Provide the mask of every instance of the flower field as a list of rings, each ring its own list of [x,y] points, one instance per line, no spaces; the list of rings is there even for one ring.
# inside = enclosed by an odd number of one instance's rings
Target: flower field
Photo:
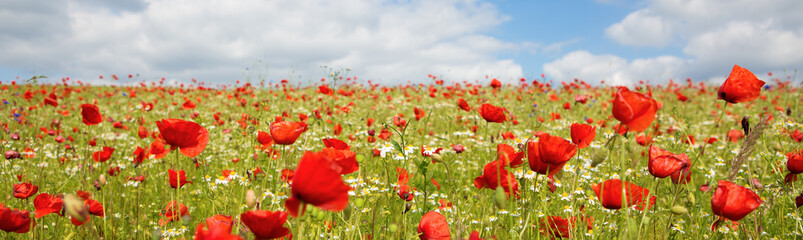
[[[580,80],[523,79],[515,84],[503,84],[495,79],[454,83],[429,75],[426,84],[383,86],[334,73],[309,87],[287,83],[239,83],[212,88],[201,82],[176,86],[129,77],[116,86],[91,86],[65,78],[63,84],[1,83],[0,149],[4,154],[0,170],[0,239],[515,239],[793,239],[803,236],[803,223],[797,209],[803,202],[796,174],[803,173],[801,90],[793,75],[760,80],[748,70],[736,65],[726,81],[712,85],[688,81],[628,86],[591,86]]]

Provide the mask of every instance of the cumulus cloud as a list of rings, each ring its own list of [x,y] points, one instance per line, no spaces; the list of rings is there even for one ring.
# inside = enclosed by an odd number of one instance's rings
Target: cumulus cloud
[[[629,61],[613,55],[600,55],[571,53],[556,61],[544,65],[544,69],[556,73],[570,73],[593,72],[598,75],[584,77],[616,79],[612,76],[627,76],[620,79],[628,79],[665,77],[664,73],[672,73],[680,77],[690,77],[697,80],[722,79],[727,75],[734,64],[738,64],[758,74],[799,68],[803,66],[803,57],[799,53],[803,51],[803,11],[803,1],[789,0],[756,1],[748,0],[652,0],[647,2],[646,7],[632,12],[619,22],[608,27],[605,32],[607,37],[620,45],[640,48],[663,49],[669,47],[674,47],[683,50],[671,56],[646,57]],[[650,74],[634,69],[632,65],[640,62],[657,64],[652,70],[660,72]],[[586,67],[575,64],[566,63],[566,59],[577,58],[581,56],[588,61],[594,60],[599,62],[589,62]],[[598,66],[613,62],[627,61],[627,64],[611,65],[605,71],[597,70]]]
[[[580,50],[571,52],[557,60],[544,65],[544,72],[556,79],[567,81],[576,78],[581,79],[589,83],[600,84],[604,81],[605,84],[614,85],[632,85],[640,80],[654,82],[652,83],[668,81],[671,78],[676,78],[685,74],[684,70],[687,66],[688,62],[682,59],[671,56],[663,56],[652,58],[628,60],[614,55],[595,55],[588,52]]]
[[[532,43],[511,43],[494,38],[486,33],[509,19],[490,4],[473,0],[415,1],[364,1],[350,0],[333,2],[324,0],[238,1],[199,0],[195,1],[139,0],[113,1],[79,0],[48,2],[0,0],[0,21],[13,24],[0,25],[0,66],[47,74],[62,74],[76,78],[95,78],[99,75],[138,73],[147,78],[197,79],[201,81],[224,83],[258,74],[274,80],[292,75],[296,81],[311,81],[327,74],[320,67],[350,68],[352,76],[390,83],[425,80],[428,73],[440,75],[449,80],[458,81],[480,79],[489,74],[502,79],[514,79],[522,76],[521,66],[510,59],[498,59],[497,53],[528,48]],[[266,73],[244,70],[255,63],[264,64]]]

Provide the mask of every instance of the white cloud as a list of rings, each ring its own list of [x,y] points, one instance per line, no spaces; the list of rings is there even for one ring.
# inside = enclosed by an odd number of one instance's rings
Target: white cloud
[[[509,19],[490,4],[473,0],[415,1],[345,1],[307,0],[259,1],[255,0],[237,1],[206,0],[184,1],[155,0],[151,1],[123,1],[112,4],[94,0],[58,1],[54,4],[0,0],[0,21],[16,23],[0,25],[0,65],[10,68],[53,74],[63,73],[76,78],[95,78],[99,75],[138,73],[151,78],[167,77],[187,80],[191,78],[209,82],[227,82],[245,78],[244,73],[266,75],[272,81],[292,73],[299,80],[318,79],[325,74],[319,67],[325,65],[352,69],[352,74],[364,79],[382,80],[387,83],[426,80],[426,73],[438,74],[449,80],[457,81],[481,79],[488,73],[507,80],[521,77],[521,66],[510,60],[497,58],[497,53],[531,47],[532,43],[515,43],[505,42],[484,34]],[[246,72],[245,68],[260,61],[267,73]]]
[[[544,69],[545,73],[557,80],[567,81],[576,78],[583,80],[589,83],[600,84],[603,80],[605,84],[614,85],[632,85],[640,80],[649,81],[653,83],[658,83],[667,81],[671,78],[676,78],[685,74],[683,69],[687,67],[688,63],[684,60],[673,56],[662,56],[654,58],[642,59],[637,59],[630,61],[614,55],[595,55],[585,51],[574,51],[557,60],[544,65]]]
[[[642,9],[628,15],[624,20],[609,27],[605,31],[606,35],[620,44],[634,46],[641,46],[664,47],[672,41],[674,27],[660,16],[653,15],[649,9]]]
[[[663,49],[667,47],[675,47],[683,50],[674,56],[646,57],[629,61],[614,55],[596,55],[587,54],[583,59],[587,60],[588,67],[566,63],[570,55],[544,65],[545,71],[548,65],[552,72],[593,72],[597,75],[583,77],[607,77],[618,76],[622,79],[633,79],[648,76],[662,76],[666,73],[682,77],[691,77],[696,80],[719,79],[727,76],[734,64],[738,64],[758,74],[785,69],[798,69],[803,67],[803,57],[798,53],[803,52],[803,13],[803,1],[795,0],[776,0],[764,1],[742,0],[651,0],[646,3],[646,7],[632,12],[619,22],[606,28],[606,36],[621,45],[643,48]],[[628,62],[620,66],[612,66],[604,71],[594,71],[595,66],[603,66],[613,60]],[[634,67],[641,63],[657,64],[652,70],[662,72],[650,74],[638,70],[646,67]],[[575,58],[582,56],[574,52]]]

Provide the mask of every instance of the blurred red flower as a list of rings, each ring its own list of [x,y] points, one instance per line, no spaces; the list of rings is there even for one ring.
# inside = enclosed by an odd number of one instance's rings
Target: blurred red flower
[[[350,146],[346,143],[338,139],[330,138],[322,139],[322,140],[326,148],[322,149],[321,153],[326,156],[332,158],[339,167],[340,174],[349,174],[359,170],[359,165],[356,160],[356,153],[350,150]]]
[[[92,157],[95,162],[105,162],[110,159],[115,149],[113,148],[104,146],[101,151],[97,151],[93,152]]]
[[[484,166],[483,170],[483,174],[475,178],[474,182],[474,186],[479,189],[487,188],[493,190],[500,186],[501,186],[507,195],[511,196],[511,190],[516,197],[519,193],[518,184],[513,174],[506,170],[504,164],[497,161],[492,161]]]
[[[26,199],[31,196],[37,193],[38,191],[38,186],[35,185],[29,182],[25,182],[27,183],[13,184],[14,191],[13,189],[13,195],[15,198],[22,199]]]
[[[466,100],[462,99],[464,98],[459,98],[458,101],[458,107],[463,110],[466,111],[470,111],[471,108],[470,107]]]
[[[501,123],[507,120],[506,112],[508,111],[505,108],[499,107],[489,104],[482,104],[478,111],[483,118],[488,122]]]
[[[172,169],[168,170],[169,179],[169,183],[172,189],[173,188],[178,188],[182,187],[186,184],[188,183],[192,184],[192,182],[191,181],[187,181],[187,178],[184,170],[179,170],[178,172]]]
[[[6,232],[25,233],[29,232],[30,228],[36,223],[30,217],[30,213],[26,210],[11,209],[6,207],[2,204],[0,204],[0,230],[6,231]]]
[[[51,213],[55,213],[62,217],[61,211],[63,207],[63,201],[60,197],[51,195],[47,193],[41,193],[35,197],[34,201],[35,213],[35,218],[37,219]]]
[[[83,104],[82,103],[81,108],[82,109],[81,114],[83,118],[83,123],[86,125],[95,125],[102,122],[103,121],[103,117],[102,116],[99,112],[99,110],[97,106],[92,104]]]
[[[351,188],[342,181],[340,173],[337,169],[336,163],[322,154],[307,151],[304,153],[295,172],[291,186],[291,196],[285,202],[285,206],[292,216],[298,216],[304,213],[305,208],[302,204],[311,204],[323,210],[338,211],[345,209],[349,201],[348,192]]]
[[[240,215],[242,223],[246,225],[250,230],[255,235],[256,239],[273,239],[283,237],[289,234],[290,230],[284,226],[287,219],[287,212],[277,211],[276,212],[263,210],[259,210],[255,211],[248,211]]]
[[[523,164],[522,160],[524,156],[524,152],[518,152],[511,146],[507,144],[502,143],[497,145],[497,159],[504,165],[510,165],[511,168],[516,168]]]
[[[649,194],[649,190],[633,183],[621,181],[620,179],[611,179],[602,183],[593,185],[592,187],[599,200],[606,209],[619,209],[623,207],[622,194],[624,191],[626,200],[626,206],[636,206],[636,209],[643,210],[645,206],[645,199]],[[655,203],[656,198],[654,195],[650,195],[648,208],[652,207]]]
[[[450,232],[449,228],[448,223],[445,217],[439,213],[434,211],[430,211],[423,215],[419,223],[418,228],[419,238],[422,240],[450,240],[451,238]]]

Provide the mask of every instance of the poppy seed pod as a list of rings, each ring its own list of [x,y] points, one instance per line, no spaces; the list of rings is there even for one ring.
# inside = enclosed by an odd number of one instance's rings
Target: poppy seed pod
[[[256,205],[256,200],[255,193],[253,189],[250,189],[246,192],[245,197],[245,202],[247,206],[249,209],[255,207]]]
[[[89,212],[86,206],[82,200],[76,196],[72,194],[66,194],[64,197],[64,207],[67,213],[73,218],[81,222],[85,222],[87,220]]]

